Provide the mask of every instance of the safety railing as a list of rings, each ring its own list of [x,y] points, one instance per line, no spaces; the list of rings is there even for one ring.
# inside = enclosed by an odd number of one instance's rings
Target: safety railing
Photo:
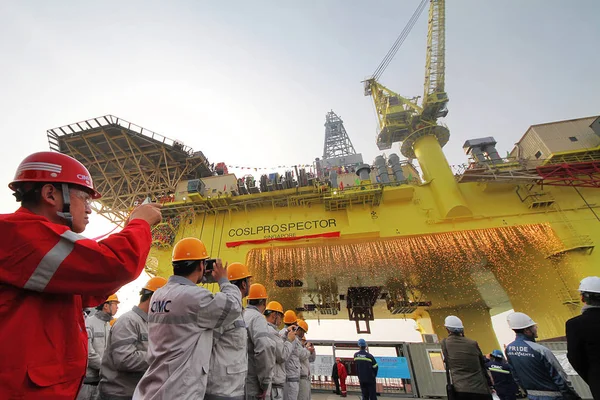
[[[174,140],[150,130],[128,121],[112,115],[106,115],[99,117],[90,119],[55,128],[49,129],[47,132],[51,148],[53,148],[51,138],[55,139],[61,136],[76,134],[91,130],[99,129],[110,126],[117,126],[128,130],[130,133],[144,136],[164,144],[170,146],[191,156],[199,156],[195,153],[200,153],[200,156],[205,158],[201,152],[194,152],[192,148],[183,144],[181,141]]]

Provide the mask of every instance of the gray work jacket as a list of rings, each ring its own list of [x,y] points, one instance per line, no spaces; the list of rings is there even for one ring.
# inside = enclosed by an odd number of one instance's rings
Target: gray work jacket
[[[304,349],[299,339],[297,337],[293,343],[293,347],[292,351],[285,364],[286,380],[290,382],[299,382],[301,374],[301,368],[299,358],[300,353]],[[281,337],[287,337],[287,328],[284,328],[280,332]]]
[[[315,352],[311,352],[305,347],[304,346],[299,356],[299,360],[301,365],[301,377],[310,377],[310,363],[315,361],[316,357],[316,353]]]
[[[107,347],[103,357],[101,371],[101,380],[99,386],[100,392],[107,397],[117,398],[122,397],[132,397],[136,386],[148,367],[146,359],[148,344],[148,314],[135,305],[132,310],[125,313],[117,320],[110,331]]]
[[[248,366],[247,345],[247,332],[245,323],[243,317],[241,316],[229,325],[218,328],[213,331],[213,345],[206,394],[205,399],[210,400],[212,399],[219,400],[229,399],[234,400],[240,400],[244,399],[244,390]]]
[[[112,317],[106,313],[101,311],[95,313],[93,316],[86,318],[85,323],[88,336],[88,363],[86,371],[85,383],[92,382],[100,382],[100,371],[102,360],[106,347],[108,335],[110,330],[110,326],[109,322]]]
[[[246,394],[252,396],[257,395],[269,389],[276,362],[275,349],[275,342],[271,339],[271,335],[265,318],[256,306],[249,305],[244,312],[244,319],[248,332],[248,372],[246,380]]]
[[[271,336],[276,345],[276,364],[272,382],[273,385],[283,387],[286,380],[286,376],[285,363],[291,354],[294,347],[294,343],[289,341],[287,337],[283,338],[274,324],[268,323],[270,330]]]
[[[136,388],[133,398],[139,400],[202,399],[205,395],[213,342],[213,329],[217,329],[224,325],[229,325],[239,317],[242,311],[240,290],[225,278],[219,280],[220,292],[213,294],[205,288],[198,286],[188,279],[180,276],[171,276],[166,285],[158,289],[152,296],[149,317],[149,336],[148,359],[149,367]]]

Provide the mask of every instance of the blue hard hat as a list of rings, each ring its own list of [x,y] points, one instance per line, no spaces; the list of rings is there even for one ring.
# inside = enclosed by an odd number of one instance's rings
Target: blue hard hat
[[[362,338],[358,340],[358,346],[361,347],[366,347],[367,345],[366,341]]]
[[[503,358],[503,354],[501,350],[496,350],[498,349],[494,350],[493,350],[491,354],[494,357],[499,358]]]

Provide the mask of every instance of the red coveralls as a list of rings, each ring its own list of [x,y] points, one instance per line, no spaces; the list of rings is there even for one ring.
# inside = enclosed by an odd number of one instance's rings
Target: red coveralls
[[[337,364],[339,380],[340,382],[342,397],[346,397],[347,393],[346,380],[347,376],[347,372],[345,367],[343,363],[342,362],[338,362]]]
[[[0,215],[0,230],[2,236],[0,254],[0,399],[49,400],[75,399],[86,370],[87,358],[87,335],[83,318],[83,307],[97,306],[122,286],[138,277],[144,266],[151,244],[150,225],[142,220],[133,220],[120,232],[98,242],[83,237],[60,225],[20,208],[16,213]]]

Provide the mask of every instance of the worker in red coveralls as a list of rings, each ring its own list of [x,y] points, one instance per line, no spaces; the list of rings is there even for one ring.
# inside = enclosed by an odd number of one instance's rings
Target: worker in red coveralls
[[[342,363],[340,358],[336,358],[336,362],[337,366],[338,374],[339,379],[341,388],[341,397],[347,397],[347,389],[346,385],[347,371],[343,363]]]
[[[100,194],[95,190],[88,170],[78,161],[63,154],[52,152],[39,152],[26,157],[18,167],[14,180],[9,184],[21,206],[15,213],[0,215],[0,230],[2,237],[0,248],[0,355],[0,399],[43,400],[75,400],[86,370],[88,341],[82,312],[82,308],[97,306],[123,285],[135,279],[142,272],[151,244],[150,226],[159,222],[161,217],[159,206],[149,204],[135,208],[122,231],[98,242],[80,236],[88,222],[91,201],[100,198]]]

